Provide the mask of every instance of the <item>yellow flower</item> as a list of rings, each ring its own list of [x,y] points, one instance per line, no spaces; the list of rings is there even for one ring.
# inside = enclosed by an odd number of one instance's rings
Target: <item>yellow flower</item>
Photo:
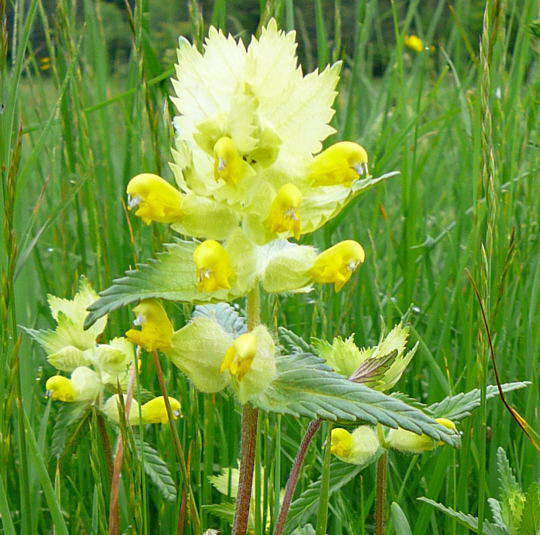
[[[163,396],[159,396],[141,406],[141,414],[144,423],[168,423],[168,417]],[[173,417],[175,420],[180,414],[180,402],[174,398],[168,397]]]
[[[353,181],[364,175],[368,175],[368,166],[367,168],[368,156],[366,150],[359,144],[347,141],[342,141],[331,146],[316,156],[311,164],[308,178],[312,184],[319,186],[342,185],[350,187]]]
[[[213,292],[221,288],[226,289],[230,289],[230,279],[233,274],[233,271],[229,255],[223,246],[215,240],[204,240],[195,250],[193,256],[196,267],[197,287],[200,292]]]
[[[365,256],[364,250],[360,244],[353,240],[347,240],[341,242],[322,252],[315,261],[310,271],[311,276],[315,282],[322,283],[334,283],[336,292],[341,290],[344,285],[350,278],[352,274],[360,264],[364,262]]]
[[[299,189],[294,184],[289,183],[280,188],[270,207],[270,213],[266,221],[266,223],[272,232],[277,233],[292,232],[297,241],[300,237],[301,221],[299,213],[299,209],[302,199],[302,195]]]
[[[134,325],[142,328],[139,330],[135,329],[131,329],[126,332],[126,338],[133,343],[142,347],[147,351],[161,350],[170,348],[173,334],[173,327],[162,305],[156,299],[142,300],[133,310],[136,315]]]
[[[76,397],[76,393],[70,379],[60,375],[56,375],[49,378],[46,383],[46,390],[48,395],[50,395],[51,399],[60,401],[69,402],[75,401]]]
[[[418,36],[414,35],[406,35],[404,41],[405,46],[410,49],[418,53],[423,51],[424,47],[424,43],[423,42]]]
[[[179,221],[182,216],[182,194],[165,180],[157,175],[145,173],[138,175],[131,179],[127,187],[128,201],[129,210],[137,208],[135,215],[141,218],[145,224],[149,224],[153,221],[161,223],[174,223]]]
[[[270,386],[277,373],[275,358],[275,344],[265,325],[258,325],[253,331],[243,334],[236,338],[225,354],[220,370],[230,376],[232,385],[236,392],[242,405],[259,394]]]
[[[240,381],[241,381],[251,367],[257,351],[257,340],[256,336],[252,331],[241,335],[236,339],[231,347],[227,350],[220,369],[222,373],[227,370]]]
[[[217,182],[220,178],[229,184],[236,185],[245,175],[248,169],[247,164],[240,155],[234,143],[230,137],[224,136],[217,141],[214,147],[214,154],[215,158],[214,165],[214,177]]]
[[[386,438],[386,442],[388,446],[401,452],[417,454],[433,450],[439,445],[444,445],[444,442],[437,442],[427,435],[423,434],[419,435],[410,431],[399,428],[390,430]],[[447,428],[457,432],[455,424],[450,420],[443,418],[439,418],[434,421]]]
[[[380,444],[375,430],[369,426],[360,426],[351,433],[342,428],[333,428],[331,435],[331,453],[343,461],[351,464],[364,465],[376,454]]]

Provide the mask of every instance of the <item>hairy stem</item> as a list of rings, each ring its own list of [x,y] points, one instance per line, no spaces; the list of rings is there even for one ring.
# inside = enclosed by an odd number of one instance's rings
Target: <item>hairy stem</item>
[[[274,531],[274,535],[281,535],[284,529],[287,517],[297,484],[302,466],[310,444],[319,428],[322,423],[322,419],[318,419],[311,422],[303,438],[291,470],[286,486],[285,493],[276,525]]]
[[[387,463],[387,454],[385,451],[380,457],[377,462],[376,493],[375,529],[376,535],[384,535],[385,531],[385,511],[386,489]]]
[[[157,375],[166,410],[176,456],[179,463],[184,486],[187,490],[189,501],[190,517],[195,533],[198,534],[202,533],[199,517],[189,479],[189,473],[186,462],[184,453],[174,421],[174,416],[171,408],[162,370],[157,351],[152,352]]]
[[[256,444],[258,415],[258,410],[249,404],[245,404],[243,408],[242,419],[241,454],[238,495],[237,496],[232,535],[245,535],[247,531],[252,490],[253,474]],[[247,327],[250,331],[260,323],[260,297],[259,288],[257,287],[248,294],[247,301]]]
[[[113,474],[112,450],[109,438],[107,432],[103,415],[96,412],[97,424],[101,439],[102,443],[103,451],[105,457],[109,479],[111,482]]]

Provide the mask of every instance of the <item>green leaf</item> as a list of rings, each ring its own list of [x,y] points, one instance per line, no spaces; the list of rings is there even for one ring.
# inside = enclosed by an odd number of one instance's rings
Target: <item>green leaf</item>
[[[536,535],[540,534],[540,486],[536,483],[532,483],[527,492],[525,504],[520,523],[517,531],[517,535]]]
[[[478,534],[478,519],[474,516],[463,513],[447,507],[428,498],[424,497],[421,497],[417,499],[432,506],[438,510],[455,519],[462,525]],[[483,524],[483,530],[482,528],[483,535],[507,535],[510,533],[504,528],[491,523],[485,520]]]
[[[434,417],[432,412],[429,407],[415,398],[412,397],[407,394],[399,392],[393,392],[388,395],[418,409],[433,417]]]
[[[391,507],[391,517],[394,525],[395,535],[412,535],[412,532],[409,523],[405,514],[401,508],[396,502],[392,502]]]
[[[244,235],[235,233],[225,245],[226,249],[231,251],[231,259],[235,276],[231,290],[221,289],[211,293],[202,293],[197,290],[196,269],[192,254],[199,243],[176,239],[175,243],[165,244],[167,250],[157,254],[157,259],[150,259],[147,264],[139,264],[136,270],[127,271],[125,277],[114,280],[112,286],[100,293],[100,298],[87,308],[90,313],[86,318],[84,326],[88,328],[101,317],[112,311],[142,299],[155,298],[199,304],[213,302],[230,301],[245,295],[254,284],[255,276],[255,251],[253,246]]]
[[[451,396],[429,406],[431,412],[435,418],[445,418],[457,422],[469,416],[473,410],[480,406],[480,398],[481,394],[479,389],[475,389],[465,393],[460,393],[454,396]],[[526,387],[532,383],[529,382],[514,382],[501,385],[503,392],[508,392]],[[497,385],[489,385],[487,388],[486,397],[489,399],[496,397],[499,393]]]
[[[285,527],[284,533],[290,533],[301,525],[304,525],[317,510],[321,488],[321,483],[320,479],[311,483],[302,493],[300,497],[293,501],[290,508]],[[353,479],[359,473],[366,467],[340,462],[332,463],[331,470],[329,488],[329,495],[331,495],[339,490]],[[374,462],[378,456],[376,456],[371,460]]]
[[[514,475],[505,452],[503,448],[499,447],[497,451],[497,469],[500,489],[501,511],[502,518],[505,525],[509,526],[511,531],[520,524],[525,504],[526,499],[524,494]]]
[[[235,508],[234,504],[225,502],[220,504],[204,505],[202,507],[203,511],[210,513],[210,514],[219,518],[230,524],[232,524],[234,518]]]
[[[439,425],[428,415],[394,398],[360,384],[356,384],[337,374],[318,357],[308,353],[279,356],[276,360],[278,375],[269,388],[251,401],[265,410],[297,416],[303,416],[313,419],[320,418],[330,420],[363,421],[373,425],[379,423],[394,428],[399,427],[419,434],[424,433],[436,440],[441,440],[456,447],[460,444],[460,436],[451,430]]]
[[[218,323],[223,329],[226,332],[234,338],[239,336],[247,331],[246,319],[238,312],[237,308],[227,303],[215,303],[217,304],[198,305],[196,306],[192,315],[193,319],[202,317],[210,319]]]
[[[279,330],[280,341],[282,346],[286,352],[293,353],[316,353],[313,347],[301,337],[284,327],[279,327],[278,332]]]
[[[165,500],[171,502],[175,502],[177,495],[177,490],[174,482],[172,478],[168,467],[164,460],[160,457],[157,451],[149,444],[141,439],[139,435],[134,434],[134,441],[145,471],[149,477],[156,486]]]
[[[56,458],[62,457],[66,450],[66,445],[74,441],[81,430],[89,414],[89,406],[87,402],[80,403],[74,402],[72,403],[62,403],[57,413],[52,435],[51,452]]]
[[[505,527],[505,523],[502,516],[502,511],[500,502],[494,498],[488,498],[488,502],[491,512],[494,524]]]

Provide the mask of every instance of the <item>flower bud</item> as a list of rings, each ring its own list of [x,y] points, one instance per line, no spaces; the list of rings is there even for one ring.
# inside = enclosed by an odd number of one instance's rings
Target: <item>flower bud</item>
[[[275,345],[266,327],[259,325],[252,331],[239,336],[225,354],[220,370],[227,373],[231,376],[232,384],[236,391],[242,404],[247,402],[270,386],[277,373],[275,359]]]
[[[425,434],[420,435],[400,428],[390,430],[386,438],[387,445],[392,448],[405,453],[409,453],[418,454],[433,450],[439,445],[443,445],[443,442],[438,442]],[[447,428],[456,431],[456,425],[451,421],[444,418],[439,418],[434,421]]]
[[[248,165],[241,157],[234,143],[230,137],[224,136],[217,141],[214,147],[214,154],[215,158],[214,165],[214,176],[216,181],[222,179],[228,184],[236,185],[246,174]]]
[[[196,267],[197,288],[201,292],[213,292],[221,288],[226,289],[230,289],[230,279],[234,273],[232,267],[230,258],[228,253],[222,245],[216,241],[212,240],[204,240],[195,250],[193,256]]]
[[[360,426],[351,433],[342,428],[334,428],[331,433],[331,453],[343,461],[351,464],[364,465],[371,460],[377,452],[380,446],[379,440],[375,431],[371,426]]]
[[[131,210],[137,208],[135,215],[141,218],[145,224],[149,224],[153,221],[161,223],[174,223],[179,221],[182,216],[182,193],[175,188],[161,177],[153,174],[144,173],[138,175],[131,179],[127,186],[128,202],[128,208]]]
[[[51,399],[66,402],[72,402],[76,400],[76,393],[71,382],[71,380],[63,376],[57,375],[49,378],[46,383],[46,389],[47,395],[51,397]]]
[[[107,400],[103,407],[103,413],[112,421],[118,425],[120,422],[120,412],[123,411],[118,394],[115,394]],[[139,408],[139,403],[134,399],[132,398],[130,408],[128,422],[131,425],[140,425]],[[126,397],[125,393],[123,396],[124,401],[123,406],[125,409]]]
[[[285,233],[292,233],[297,241],[300,237],[301,221],[299,213],[299,209],[302,199],[302,194],[298,188],[293,184],[284,184],[279,190],[270,207],[270,213],[265,223],[269,227],[270,231],[278,234]]]
[[[144,404],[141,408],[142,419],[144,423],[166,423],[169,421],[163,396],[159,396]],[[173,418],[176,419],[180,414],[180,405],[179,401],[172,397],[168,397],[169,402]]]
[[[350,187],[353,181],[358,179],[360,175],[368,174],[368,166],[367,168],[368,156],[366,150],[358,144],[352,142],[345,141],[334,144],[316,156],[313,160],[310,167],[308,178],[314,186],[326,186],[341,185]]]
[[[140,326],[141,330],[131,329],[126,332],[126,338],[131,342],[142,347],[149,352],[165,349],[171,347],[171,341],[173,334],[173,327],[163,307],[158,300],[154,299],[144,300],[132,310],[137,315],[133,326]]]
[[[315,282],[322,283],[334,283],[336,292],[340,291],[343,286],[350,278],[352,274],[360,264],[364,262],[365,256],[364,250],[360,244],[353,240],[347,240],[341,242],[322,252],[315,261],[310,271],[311,276]]]

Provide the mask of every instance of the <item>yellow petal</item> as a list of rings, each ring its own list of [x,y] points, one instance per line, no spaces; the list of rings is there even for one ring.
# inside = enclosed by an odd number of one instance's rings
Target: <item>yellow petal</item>
[[[242,158],[230,137],[224,136],[217,141],[214,147],[214,154],[215,158],[214,165],[214,174],[215,180],[224,180],[226,183],[236,185],[247,173],[248,169],[248,165]]]
[[[144,404],[141,408],[141,412],[142,418],[145,423],[166,423],[169,421],[163,396],[159,396]],[[172,397],[168,397],[169,402],[172,413],[173,419],[177,419],[180,414],[180,405],[179,401]]]
[[[63,376],[57,375],[49,378],[46,383],[46,390],[49,394],[52,400],[55,400],[67,402],[72,402],[76,400],[76,392],[71,382],[71,380]]]
[[[309,170],[308,179],[313,185],[320,186],[343,185],[350,186],[354,180],[358,179],[360,175],[367,174],[367,168],[368,156],[366,150],[358,144],[351,142],[346,141],[336,143],[316,156],[311,163]]]
[[[339,291],[349,279],[360,263],[364,263],[365,255],[364,250],[360,244],[353,240],[347,240],[337,244],[321,253],[315,261],[310,271],[311,276],[315,282],[322,283],[335,283],[335,291]]]
[[[278,234],[285,233],[292,234],[296,239],[300,238],[301,221],[300,216],[299,209],[302,199],[302,194],[296,185],[289,183],[281,187],[278,192],[271,205],[269,215],[266,221],[267,225],[271,231]]]
[[[137,208],[135,215],[141,218],[147,225],[153,221],[163,223],[174,223],[180,221],[182,214],[182,194],[170,184],[162,178],[153,174],[144,173],[138,175],[131,179],[127,187],[128,201],[129,210]]]
[[[233,274],[233,271],[230,258],[228,253],[223,246],[214,240],[204,240],[195,250],[193,256],[196,267],[197,279],[197,287],[200,292],[213,292],[221,288],[226,289],[231,289],[230,280]]]
[[[142,300],[133,310],[136,315],[134,326],[140,326],[141,330],[131,329],[126,332],[126,338],[131,342],[142,347],[148,352],[170,348],[174,329],[164,309],[157,299]]]

